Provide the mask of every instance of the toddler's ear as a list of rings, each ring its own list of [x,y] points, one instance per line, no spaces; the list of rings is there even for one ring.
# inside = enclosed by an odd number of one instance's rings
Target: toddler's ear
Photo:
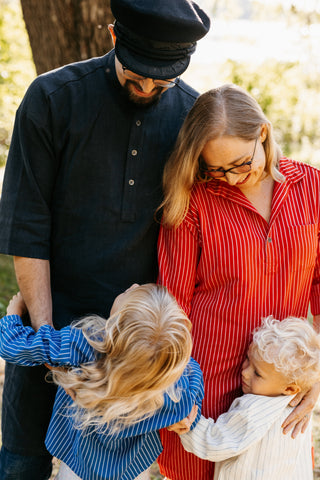
[[[285,395],[295,395],[301,391],[301,387],[294,383],[287,385],[283,393]]]

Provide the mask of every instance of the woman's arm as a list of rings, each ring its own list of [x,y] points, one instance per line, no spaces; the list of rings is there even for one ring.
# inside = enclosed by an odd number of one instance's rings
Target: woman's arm
[[[185,220],[177,229],[167,229],[161,225],[158,243],[158,254],[159,272],[158,283],[166,286],[178,302],[187,315],[190,315],[192,297],[193,298],[196,281],[196,274],[198,261],[200,253],[200,248],[196,228],[190,222]]]
[[[316,404],[319,397],[320,391],[320,382],[317,382],[308,392],[302,392],[296,395],[292,401],[291,401],[289,406],[296,407],[291,413],[285,420],[282,425],[284,435],[288,433],[292,430],[291,437],[296,438],[299,433],[304,433],[306,430],[312,415],[312,411]]]
[[[292,431],[291,436],[295,439],[299,433],[304,433],[308,425],[312,415],[312,411],[316,404],[320,393],[320,382],[314,385],[308,392],[301,392],[295,396],[293,400],[290,402],[290,406],[296,407],[285,420],[282,425],[283,433],[286,434]],[[316,331],[320,333],[320,232],[318,232],[318,244],[317,255],[312,284],[310,298],[311,311],[313,314],[313,325]]]

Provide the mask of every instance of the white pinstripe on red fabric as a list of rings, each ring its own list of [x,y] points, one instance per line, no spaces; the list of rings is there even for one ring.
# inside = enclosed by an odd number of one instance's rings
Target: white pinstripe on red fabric
[[[311,166],[283,158],[279,168],[286,178],[284,183],[275,183],[270,220],[268,224],[238,188],[217,180],[194,186],[189,210],[185,219],[178,229],[169,230],[161,228],[158,247],[159,263],[159,282],[167,286],[192,320],[194,343],[193,355],[203,370],[205,382],[205,397],[202,411],[204,416],[216,418],[228,409],[234,398],[240,395],[240,368],[249,343],[252,330],[261,323],[261,318],[271,314],[279,320],[289,316],[306,317],[310,299],[313,314],[320,314],[320,258],[318,241],[320,212],[320,172]],[[173,480],[208,480],[213,478],[213,465],[183,451],[177,435],[163,430],[160,435],[165,448],[159,459],[161,472]]]

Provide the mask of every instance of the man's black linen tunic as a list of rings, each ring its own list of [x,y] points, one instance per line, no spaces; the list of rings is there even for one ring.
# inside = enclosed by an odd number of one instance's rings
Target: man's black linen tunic
[[[67,66],[39,77],[31,85],[17,113],[11,146],[6,169],[0,209],[0,253],[50,260],[54,325],[59,328],[88,313],[108,314],[114,297],[134,282],[141,283],[155,281],[157,276],[156,247],[158,228],[152,217],[161,199],[161,178],[164,164],[186,114],[193,104],[197,95],[195,91],[183,83],[165,92],[157,105],[142,109],[128,102],[117,79],[114,66],[114,51],[106,56]],[[44,381],[45,367],[21,367],[7,363],[2,408],[2,444],[10,451],[24,455],[39,455],[45,453],[44,440],[51,414],[55,393],[54,387]]]
[[[145,108],[138,107],[127,100],[115,74],[113,51],[103,57],[70,65],[38,77],[30,87],[17,113],[11,147],[7,165],[0,209],[0,251],[7,254],[50,260],[51,265],[54,323],[58,329],[80,315],[95,312],[107,315],[115,296],[133,283],[156,281],[156,243],[158,228],[152,217],[161,199],[161,177],[165,161],[187,112],[194,103],[197,93],[183,82],[163,94],[158,104]]]

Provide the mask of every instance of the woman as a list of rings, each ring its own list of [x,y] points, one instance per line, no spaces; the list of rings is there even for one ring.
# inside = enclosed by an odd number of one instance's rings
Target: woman
[[[273,136],[272,127],[255,100],[243,90],[233,85],[226,85],[200,96],[187,116],[164,174],[163,222],[159,240],[159,282],[168,287],[192,321],[194,342],[193,355],[203,369],[205,384],[204,415],[216,418],[228,409],[234,398],[241,395],[240,370],[250,339],[250,332],[261,323],[262,318],[272,314],[281,320],[289,316],[306,317],[310,301],[315,324],[320,320],[320,257],[318,240],[320,212],[320,172],[312,167],[283,158]],[[201,480],[213,478],[213,465],[183,451],[178,436],[171,432],[162,431],[164,451],[159,460],[161,472],[173,480]],[[286,432],[293,430],[293,437],[305,429],[320,389],[317,383],[311,390],[296,398],[295,403],[302,401],[284,424]]]

